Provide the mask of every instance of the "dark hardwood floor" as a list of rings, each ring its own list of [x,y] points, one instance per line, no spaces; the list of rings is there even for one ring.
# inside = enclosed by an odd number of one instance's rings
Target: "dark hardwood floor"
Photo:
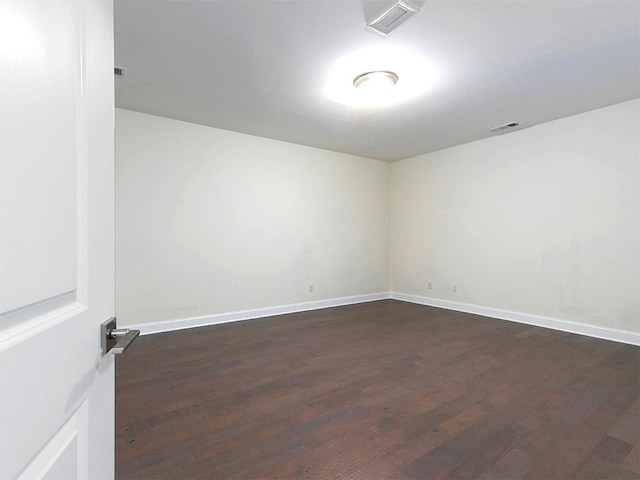
[[[140,338],[126,354],[117,358],[116,399],[116,470],[118,479],[194,478],[221,479],[315,478],[349,480],[459,478],[503,479],[640,478],[640,351],[638,347],[498,320],[390,300],[147,336]]]

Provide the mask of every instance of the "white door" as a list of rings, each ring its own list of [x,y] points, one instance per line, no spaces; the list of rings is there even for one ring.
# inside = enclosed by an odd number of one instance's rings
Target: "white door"
[[[114,313],[113,44],[113,6],[111,0],[0,0],[0,478],[93,479],[114,477],[114,360],[112,354],[100,355],[100,323]]]

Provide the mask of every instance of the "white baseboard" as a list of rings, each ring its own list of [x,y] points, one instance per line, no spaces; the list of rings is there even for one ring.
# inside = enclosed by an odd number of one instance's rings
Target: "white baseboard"
[[[498,309],[477,305],[457,302],[396,292],[390,292],[389,298],[414,303],[473,314],[521,323],[604,339],[634,345],[640,345],[640,334],[630,331],[606,328],[544,316]]]
[[[127,328],[140,330],[141,335],[151,334],[211,325],[219,324],[299,312],[326,308],[381,300],[389,298],[389,292],[378,293],[321,300],[278,306],[254,309],[202,316],[155,322],[127,325]]]
[[[143,335],[246,320],[333,307],[387,299],[392,299],[495,318],[547,328],[640,346],[640,334],[635,332],[601,327],[544,316],[498,309],[483,306],[396,292],[383,292],[379,293],[328,299],[278,306],[163,321],[130,325],[126,327],[140,330]]]

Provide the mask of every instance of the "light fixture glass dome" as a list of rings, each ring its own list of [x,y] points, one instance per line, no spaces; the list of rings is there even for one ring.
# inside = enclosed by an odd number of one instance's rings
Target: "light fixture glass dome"
[[[353,86],[359,90],[365,90],[370,89],[387,91],[397,83],[398,77],[395,73],[388,71],[374,71],[361,74],[356,77],[353,82]]]
[[[433,88],[440,80],[440,73],[420,55],[408,50],[388,47],[376,47],[352,51],[337,61],[329,71],[324,86],[324,94],[337,103],[351,107],[366,109],[384,107],[398,104],[422,95]]]
[[[383,103],[398,81],[398,76],[394,72],[388,71],[372,71],[358,75],[353,81],[353,85],[357,91],[358,103],[366,105],[377,105]]]

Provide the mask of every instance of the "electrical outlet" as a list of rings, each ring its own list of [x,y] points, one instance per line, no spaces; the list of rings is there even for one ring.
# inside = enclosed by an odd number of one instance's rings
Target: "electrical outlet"
[[[432,288],[432,282],[428,282],[428,285],[427,287],[430,291]]]
[[[457,285],[453,285],[452,288],[453,293],[457,293],[458,292],[458,288]]]
[[[310,284],[308,289],[309,293],[314,293],[315,288],[314,285],[315,284]]]

